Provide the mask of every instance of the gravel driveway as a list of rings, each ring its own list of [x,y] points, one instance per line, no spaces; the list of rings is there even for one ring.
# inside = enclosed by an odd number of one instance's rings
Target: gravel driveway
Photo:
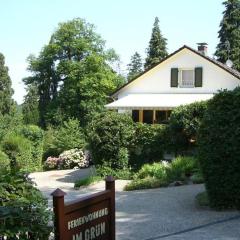
[[[190,185],[177,187],[161,188],[157,189],[127,192],[122,191],[122,187],[126,183],[122,181],[116,181],[116,216],[117,240],[155,240],[159,239],[174,240],[186,239],[187,240],[240,240],[240,213],[236,211],[225,211],[219,212],[211,210],[207,208],[199,208],[194,201],[196,194],[204,190],[204,185]],[[31,176],[37,184],[38,188],[48,197],[51,206],[51,198],[49,194],[58,187],[67,192],[66,200],[71,200],[84,195],[104,189],[104,183],[99,183],[91,187],[79,190],[73,190],[73,184],[74,180],[80,177],[86,177],[94,170],[88,169],[82,170],[73,170],[55,171],[31,174]]]

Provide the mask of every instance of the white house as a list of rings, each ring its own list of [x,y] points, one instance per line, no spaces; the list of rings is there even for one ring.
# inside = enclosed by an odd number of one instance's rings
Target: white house
[[[221,89],[226,89],[231,90],[240,85],[240,73],[232,68],[213,59],[207,56],[207,48],[205,44],[200,44],[197,51],[185,45],[167,57],[155,66],[144,72],[140,75],[120,88],[112,94],[113,102],[104,106],[108,109],[114,109],[120,112],[128,112],[132,114],[133,120],[148,123],[162,123],[168,120],[170,114],[172,109],[178,106],[191,103],[198,101],[211,99],[210,98]]]

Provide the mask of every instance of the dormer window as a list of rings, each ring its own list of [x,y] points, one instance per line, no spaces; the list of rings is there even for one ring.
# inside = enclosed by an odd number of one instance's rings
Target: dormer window
[[[179,87],[190,88],[194,87],[195,85],[194,73],[194,69],[180,69],[179,72]]]

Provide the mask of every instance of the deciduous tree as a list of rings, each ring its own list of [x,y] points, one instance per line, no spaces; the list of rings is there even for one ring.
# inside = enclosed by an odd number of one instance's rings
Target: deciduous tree
[[[49,44],[44,47],[38,57],[29,56],[29,69],[32,73],[32,76],[25,79],[25,84],[36,84],[38,88],[39,98],[39,104],[40,122],[43,127],[49,124],[58,124],[70,117],[77,118],[84,126],[91,118],[92,114],[100,111],[107,102],[109,94],[115,90],[122,83],[122,79],[116,74],[110,66],[110,63],[117,60],[117,56],[112,49],[111,51],[105,49],[105,45],[103,39],[96,33],[93,25],[86,22],[85,20],[77,18],[71,21],[60,23],[58,28],[51,37]]]

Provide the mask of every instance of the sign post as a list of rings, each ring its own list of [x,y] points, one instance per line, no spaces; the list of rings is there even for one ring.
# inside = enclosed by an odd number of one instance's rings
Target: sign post
[[[66,193],[59,189],[57,189],[51,194],[53,197],[53,203],[55,219],[54,223],[55,231],[55,240],[115,240],[115,181],[113,177],[109,176],[106,179],[106,186],[104,191],[91,195],[69,203],[64,203],[64,197]]]

